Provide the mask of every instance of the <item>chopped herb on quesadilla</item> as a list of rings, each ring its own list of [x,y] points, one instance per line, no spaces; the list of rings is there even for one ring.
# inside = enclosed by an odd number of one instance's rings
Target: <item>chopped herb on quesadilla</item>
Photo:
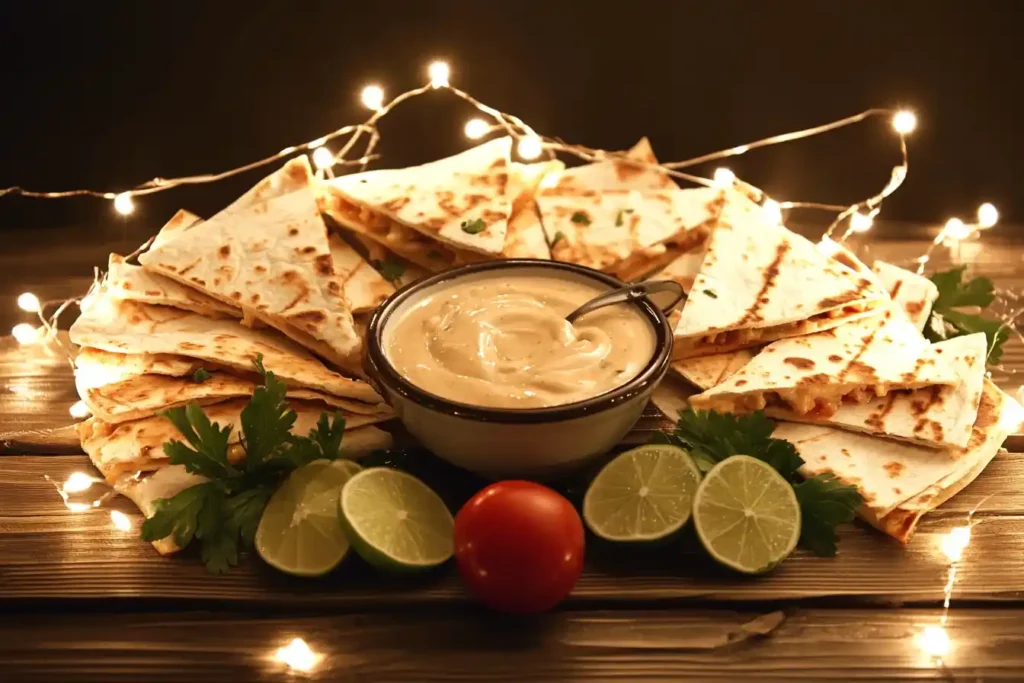
[[[293,470],[315,459],[338,459],[346,421],[337,413],[332,417],[322,413],[316,427],[304,438],[289,433],[297,417],[285,400],[286,386],[264,368],[260,357],[254,363],[263,380],[241,415],[242,446],[245,451],[245,458],[235,463],[230,460],[228,443],[232,428],[211,421],[197,403],[164,411],[163,415],[172,422],[188,443],[176,440],[165,443],[163,447],[171,465],[182,465],[188,473],[206,477],[209,481],[189,487],[172,497],[156,500],[154,515],[142,524],[142,538],[151,542],[172,536],[177,546],[184,548],[194,538],[200,539],[202,560],[210,573],[222,573],[237,564],[240,549],[251,547],[259,520],[269,499],[285,476]]]
[[[963,282],[966,265],[946,271],[934,274],[929,277],[937,287],[940,294],[933,304],[931,316],[923,331],[927,338],[934,342],[984,331],[988,341],[988,364],[998,363],[1002,355],[1002,345],[1009,337],[1009,329],[1000,321],[982,317],[977,314],[963,310],[965,306],[985,310],[992,304],[995,298],[993,282],[988,278],[979,276]]]
[[[575,211],[571,216],[570,220],[574,223],[582,225],[587,225],[591,224],[591,220],[587,213],[582,211]]]
[[[687,450],[700,470],[706,472],[725,459],[734,455],[747,455],[766,462],[779,472],[793,487],[801,508],[802,526],[800,544],[818,555],[834,556],[836,549],[836,526],[852,520],[863,499],[855,487],[843,483],[827,472],[805,480],[797,474],[804,462],[793,443],[771,437],[776,425],[761,412],[741,416],[689,408],[680,412],[676,428],[673,432],[656,434],[656,442],[673,444]]]
[[[192,376],[193,381],[197,383],[201,383],[205,382],[211,378],[212,376],[208,371],[201,367],[196,369]]]
[[[560,241],[564,238],[564,234],[560,231],[555,233],[550,244],[551,247],[553,247]]]
[[[391,282],[395,282],[399,280],[405,272],[406,269],[405,264],[388,254],[383,260],[375,261],[373,265],[380,272],[382,277]]]
[[[708,289],[703,289],[703,293],[709,297],[717,299],[718,295],[712,290]]]
[[[477,234],[483,232],[486,228],[485,220],[477,218],[472,220],[463,221],[460,225],[462,231],[468,234]]]

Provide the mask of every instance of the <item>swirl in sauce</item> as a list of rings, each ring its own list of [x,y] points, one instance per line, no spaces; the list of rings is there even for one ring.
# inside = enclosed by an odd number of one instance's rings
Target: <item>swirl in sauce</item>
[[[583,303],[606,290],[602,285],[564,277],[509,271],[450,284],[416,302],[399,317],[385,341],[386,355],[397,371],[415,385],[431,393],[460,403],[497,408],[537,408],[567,404],[600,395],[633,379],[650,361],[656,344],[653,326],[631,305],[618,305],[601,309],[580,318],[573,327],[563,317]]]

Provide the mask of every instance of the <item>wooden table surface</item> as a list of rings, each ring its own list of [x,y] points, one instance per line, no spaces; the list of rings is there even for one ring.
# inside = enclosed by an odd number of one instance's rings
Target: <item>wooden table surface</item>
[[[647,551],[615,549],[590,541],[586,571],[569,600],[553,613],[533,618],[509,618],[486,612],[465,594],[452,567],[410,581],[380,577],[353,560],[325,579],[302,580],[280,575],[252,556],[227,576],[210,577],[192,552],[164,559],[137,537],[138,512],[125,499],[111,502],[137,525],[127,533],[112,527],[108,507],[83,513],[67,512],[52,482],[92,468],[65,431],[49,431],[70,425],[68,407],[77,400],[68,363],[58,354],[18,346],[9,338],[0,342],[0,433],[0,448],[0,681],[281,681],[294,679],[271,655],[297,635],[324,656],[312,680],[519,681],[999,679],[1024,681],[1024,437],[1016,436],[975,483],[925,519],[910,544],[904,548],[859,523],[843,530],[839,557],[829,560],[798,551],[770,576],[738,579],[710,565],[686,538],[674,545]],[[79,248],[54,240],[44,253],[37,240],[16,241],[0,257],[0,321],[6,327],[27,317],[17,311],[13,298],[26,288],[52,298],[80,294],[112,245]],[[989,240],[964,245],[958,258],[1009,288],[1024,289],[1024,242]],[[472,477],[432,463],[428,455],[413,452],[406,457],[438,487],[463,497],[481,484]],[[951,528],[964,525],[975,509],[973,535],[948,591],[951,566],[938,545]],[[1013,339],[994,378],[1012,394],[1024,380],[1024,345]],[[876,241],[869,256],[904,263],[923,252],[922,240]],[[930,627],[943,627],[949,639],[948,654],[940,660],[923,651],[921,634]],[[662,422],[648,415],[633,438],[643,439]],[[579,481],[564,484],[570,496],[580,491]]]

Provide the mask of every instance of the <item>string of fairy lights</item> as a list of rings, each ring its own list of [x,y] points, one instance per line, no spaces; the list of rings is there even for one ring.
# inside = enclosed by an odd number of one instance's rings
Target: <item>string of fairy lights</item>
[[[360,93],[360,101],[371,113],[363,123],[343,126],[311,141],[295,144],[278,152],[225,171],[173,178],[156,177],[125,190],[92,190],[36,191],[14,186],[0,189],[0,197],[11,195],[47,199],[87,196],[108,200],[117,214],[125,217],[135,213],[137,198],[186,185],[211,183],[256,169],[301,153],[309,154],[319,177],[333,177],[338,167],[365,167],[378,156],[373,153],[381,137],[377,124],[400,104],[434,91],[445,91],[473,106],[480,113],[467,121],[462,129],[467,139],[475,141],[497,132],[514,137],[516,153],[524,162],[553,157],[560,152],[587,162],[620,159],[632,165],[657,170],[676,178],[699,185],[736,188],[760,203],[766,219],[781,224],[790,210],[828,211],[837,215],[824,234],[829,237],[842,228],[840,242],[871,229],[885,199],[892,195],[905,181],[908,171],[907,137],[917,128],[917,117],[909,110],[873,109],[821,125],[777,135],[681,161],[648,163],[626,158],[624,154],[569,143],[541,135],[521,119],[484,103],[450,84],[450,66],[444,61],[433,61],[428,67],[429,82],[386,101],[386,92],[378,83],[365,86]],[[681,170],[745,154],[751,150],[815,136],[878,117],[888,117],[899,144],[902,161],[892,168],[889,180],[879,193],[850,205],[797,201],[780,201],[739,178],[727,167],[716,168],[711,179],[687,173]],[[957,527],[939,537],[939,549],[949,562],[941,623],[927,626],[915,637],[919,648],[941,666],[951,643],[945,627],[958,565],[971,537],[974,508],[968,516],[966,527]],[[32,345],[55,335],[60,314],[75,302],[85,308],[89,298],[43,301],[29,291],[18,296],[17,305],[23,311],[36,314],[42,326],[20,323],[11,330],[19,345]],[[917,263],[917,273],[922,273],[937,247],[957,245],[996,225],[1000,217],[995,206],[987,202],[978,207],[975,218],[968,222],[956,217],[948,219]],[[74,472],[61,484],[54,483],[69,510],[79,512],[99,507],[111,493],[83,503],[76,498],[103,482],[83,472]],[[296,638],[272,657],[292,671],[311,672],[321,659],[301,638]],[[127,532],[133,527],[129,517],[113,509],[110,520],[116,529]],[[72,417],[87,418],[89,411],[81,401],[70,407]],[[1024,309],[1004,317],[1004,324],[1021,337],[1013,323]]]

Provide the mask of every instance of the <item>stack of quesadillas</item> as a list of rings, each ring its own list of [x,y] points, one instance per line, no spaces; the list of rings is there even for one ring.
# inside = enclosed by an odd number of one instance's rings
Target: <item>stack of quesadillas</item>
[[[982,332],[931,344],[920,334],[938,292],[928,279],[882,261],[869,269],[846,249],[830,240],[815,246],[783,228],[760,220],[754,211],[734,210],[727,204],[703,254],[690,254],[679,258],[653,277],[674,279],[690,294],[675,322],[676,356],[673,372],[701,391],[696,394],[670,379],[655,393],[655,404],[672,418],[683,405],[739,414],[759,410],[780,421],[774,436],[794,442],[805,461],[804,475],[831,472],[859,488],[866,501],[860,515],[874,526],[906,543],[920,517],[968,485],[992,459],[1008,434],[1020,428],[1024,409],[985,378],[986,338]]]
[[[76,386],[93,417],[78,426],[83,448],[104,477],[132,499],[149,515],[155,498],[171,496],[196,481],[181,468],[169,466],[162,444],[182,436],[160,411],[197,402],[212,420],[233,428],[232,445],[240,441],[240,415],[259,381],[255,359],[287,385],[289,402],[298,415],[294,431],[305,436],[323,411],[338,412],[347,419],[343,449],[356,454],[390,445],[391,435],[373,426],[394,416],[374,390],[358,376],[361,345],[358,316],[373,310],[394,290],[350,245],[328,232],[320,215],[308,162],[303,157],[287,164],[207,222],[182,210],[163,228],[136,265],[117,255],[110,256],[108,273],[69,332],[79,349],[76,360]],[[175,549],[164,541],[156,546],[164,552]],[[231,455],[241,457],[241,448],[231,448]]]

